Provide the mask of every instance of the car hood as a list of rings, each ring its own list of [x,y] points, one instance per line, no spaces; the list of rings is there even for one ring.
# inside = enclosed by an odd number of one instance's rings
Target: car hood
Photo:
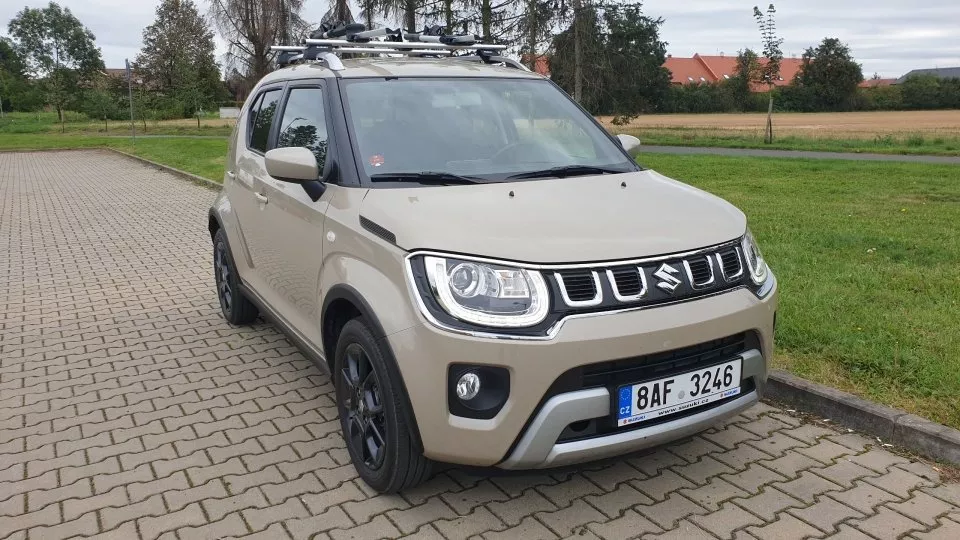
[[[561,263],[605,261],[668,254],[718,244],[738,238],[745,233],[746,219],[742,212],[722,199],[652,171],[640,171],[622,174],[477,185],[370,189],[362,203],[360,215],[394,233],[398,246],[406,250],[428,249],[532,263]]]

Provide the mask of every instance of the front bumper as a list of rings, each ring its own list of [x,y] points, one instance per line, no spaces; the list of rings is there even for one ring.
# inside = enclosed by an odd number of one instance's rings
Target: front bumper
[[[627,430],[604,436],[568,442],[557,442],[564,430],[572,422],[589,420],[610,414],[611,397],[608,388],[595,388],[558,395],[552,398],[542,407],[506,460],[498,465],[503,469],[529,469],[553,467],[594,460],[635,451],[665,443],[706,429],[722,418],[736,414],[760,401],[758,392],[753,390],[732,400],[695,414],[645,428]],[[750,350],[743,354],[743,371],[751,376],[766,372],[765,362],[758,350]]]
[[[470,465],[525,469],[557,466],[603,458],[656,445],[694,433],[757,402],[766,384],[768,359],[772,356],[774,315],[778,304],[776,288],[762,299],[744,289],[673,305],[568,320],[552,341],[511,340],[455,334],[424,323],[387,337],[406,385],[426,456],[437,461]],[[754,336],[753,347],[738,354],[744,358],[742,377],[745,382],[745,394],[689,416],[637,429],[627,429],[581,440],[557,441],[566,427],[573,422],[610,415],[612,403],[607,386],[550,395],[551,388],[560,376],[577,367],[671,351],[743,333]],[[501,411],[489,421],[450,415],[447,400],[447,372],[451,364],[500,366],[509,370],[511,393]],[[640,381],[624,379],[622,385]]]

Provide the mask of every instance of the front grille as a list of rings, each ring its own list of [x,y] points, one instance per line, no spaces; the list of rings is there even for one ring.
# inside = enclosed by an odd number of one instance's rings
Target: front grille
[[[643,284],[641,280],[641,275],[638,267],[634,266],[617,268],[611,270],[613,276],[617,291],[621,297],[631,297],[639,295],[643,290]]]
[[[712,262],[709,255],[704,255],[688,259],[687,264],[690,270],[690,275],[691,281],[694,287],[702,287],[710,284],[714,279]]]
[[[722,269],[725,277],[729,279],[737,277],[742,274],[742,263],[738,251],[735,247],[734,249],[720,253],[719,255],[722,265]]]
[[[569,315],[578,311],[593,312],[609,311],[677,302],[722,292],[747,285],[743,272],[735,272],[741,263],[736,241],[684,254],[631,261],[624,260],[555,269],[547,274],[556,293],[553,310]],[[725,267],[720,255],[727,257]]]
[[[560,271],[558,274],[562,279],[562,287],[565,289],[567,297],[574,302],[588,302],[595,299],[597,295],[596,283],[592,271],[587,270]]]
[[[730,358],[746,350],[746,332],[736,335],[680,349],[633,358],[590,365],[582,368],[582,388],[600,387],[634,383],[660,378],[689,371]]]

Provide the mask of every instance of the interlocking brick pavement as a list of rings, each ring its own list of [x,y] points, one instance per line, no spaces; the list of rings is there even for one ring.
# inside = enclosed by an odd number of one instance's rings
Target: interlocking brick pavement
[[[867,438],[805,423],[768,404],[760,405],[700,435],[642,454],[563,470],[513,474],[445,469],[425,485],[396,496],[377,496],[356,477],[340,437],[331,382],[266,322],[238,329],[223,323],[214,292],[206,214],[213,192],[108,152],[0,153],[0,537],[20,539],[83,537],[130,539],[259,538],[375,538],[408,535],[421,538],[704,538],[708,539],[791,538],[960,538],[960,485],[943,483],[934,468],[893,454]]]

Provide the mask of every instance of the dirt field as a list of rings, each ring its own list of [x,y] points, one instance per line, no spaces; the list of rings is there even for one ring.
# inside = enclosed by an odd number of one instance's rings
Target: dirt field
[[[945,111],[869,112],[839,113],[775,113],[775,125],[779,134],[812,137],[873,138],[879,134],[896,134],[913,133],[943,136],[960,136],[960,110]],[[651,115],[638,117],[627,127],[637,129],[690,129],[717,132],[727,131],[746,132],[758,132],[763,130],[766,115],[757,113],[740,114],[697,114]],[[600,117],[601,122],[616,130],[610,123],[611,117]]]

